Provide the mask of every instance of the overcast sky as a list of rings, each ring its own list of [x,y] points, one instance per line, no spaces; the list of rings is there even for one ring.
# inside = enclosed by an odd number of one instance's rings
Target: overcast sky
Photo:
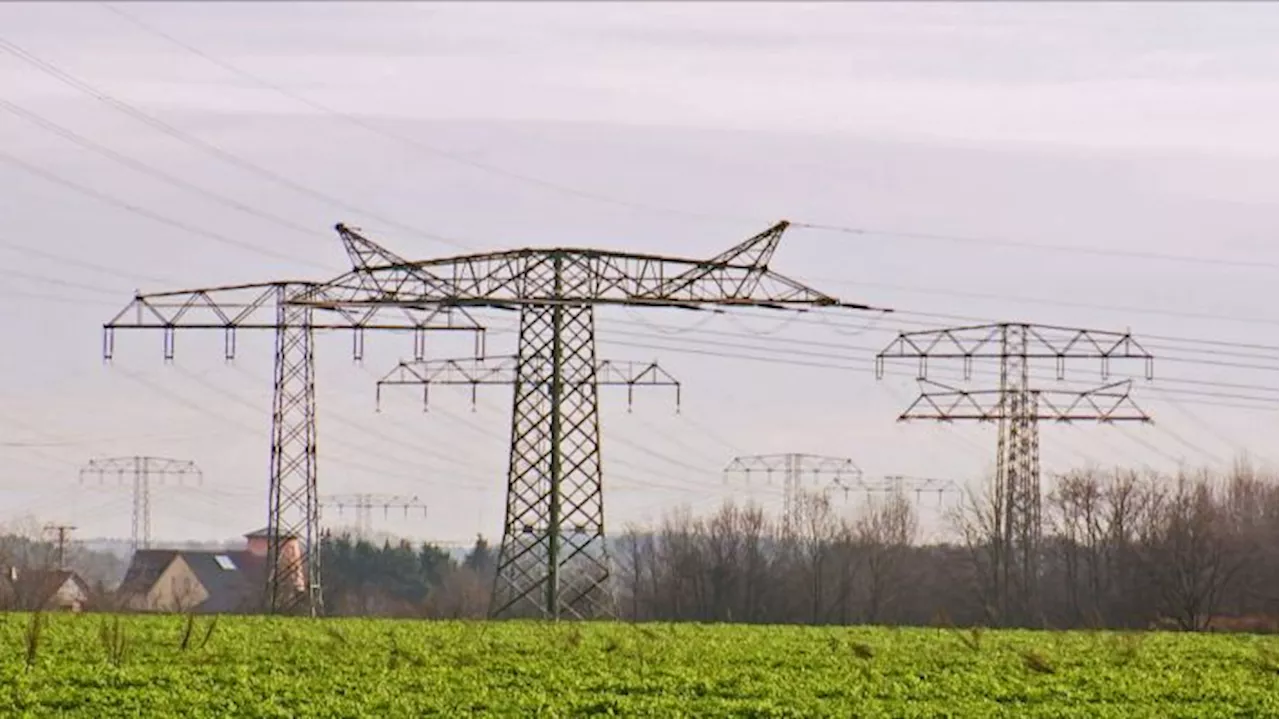
[[[708,509],[728,495],[778,504],[779,481],[724,482],[719,469],[735,454],[801,452],[853,458],[870,477],[899,474],[973,481],[993,469],[995,427],[894,422],[917,392],[909,369],[877,382],[870,359],[899,332],[980,318],[1132,331],[1157,356],[1155,382],[1136,382],[1134,397],[1157,421],[1153,427],[1044,426],[1041,453],[1047,473],[1083,466],[1225,466],[1240,455],[1277,462],[1277,6],[1272,3],[889,3],[243,4],[0,4],[0,323],[0,521],[23,515],[78,525],[77,536],[128,536],[128,487],[78,485],[77,469],[93,456],[142,454],[195,460],[205,471],[202,487],[156,486],[153,525],[159,539],[231,537],[264,525],[271,375],[271,337],[242,338],[239,362],[224,366],[219,336],[180,335],[178,362],[164,367],[158,334],[120,335],[115,363],[102,365],[100,328],[134,292],[336,274],[345,260],[331,226],[346,221],[412,258],[532,245],[598,246],[706,257],[782,219],[868,231],[788,230],[772,267],[846,299],[903,310],[892,318],[735,312],[723,317],[609,309],[597,315],[601,357],[658,360],[684,383],[680,415],[664,391],[639,392],[629,414],[623,392],[602,391],[608,522],[652,521],[682,503]],[[466,392],[436,391],[426,416],[414,391],[395,392],[375,414],[373,381],[409,352],[403,337],[372,341],[364,366],[352,367],[347,336],[322,340],[319,365],[321,492],[416,495],[429,506],[427,519],[374,518],[381,529],[442,541],[500,535],[511,391],[488,387],[473,412]],[[512,317],[496,316],[489,352],[513,352]],[[436,353],[466,354],[466,343],[440,340]],[[1079,366],[1071,379],[1100,382],[1095,366]]]

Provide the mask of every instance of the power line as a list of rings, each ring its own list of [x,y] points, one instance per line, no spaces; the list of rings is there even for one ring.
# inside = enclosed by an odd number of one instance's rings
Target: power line
[[[915,232],[891,231],[851,227],[836,225],[795,222],[793,226],[860,236],[877,235],[887,237],[971,244],[979,244],[1027,250],[1037,250],[1064,253],[1189,263],[1255,268],[1277,269],[1278,263],[1254,260],[1197,257],[1164,253],[1059,245],[1054,244],[1022,242],[998,238]]]
[[[758,218],[734,217],[666,207],[626,200],[560,183],[469,158],[371,124],[353,115],[312,100],[218,58],[111,5],[102,3],[105,8],[139,28],[211,63],[226,71],[318,111],[436,158],[444,159],[513,180],[593,201],[647,211],[703,219],[754,223],[763,222]],[[877,230],[827,224],[796,222],[795,226],[817,230],[838,232],[863,236],[872,235],[909,239],[977,244],[1023,249],[1142,259],[1257,268],[1275,268],[1278,264],[1264,261],[1196,257],[1141,251],[1132,251],[1023,242],[1004,239],[915,232]]]
[[[0,240],[0,247],[14,252],[56,261],[61,265],[79,267],[117,278],[124,277],[150,282],[163,283],[172,282],[171,279],[137,273],[133,271],[110,267],[71,256],[66,256],[21,244]]]
[[[224,244],[262,255],[329,270],[324,265],[308,260],[294,257],[222,235],[163,215],[78,183],[36,166],[0,150],[0,159],[43,178],[52,183],[58,184],[105,203],[114,205],[132,213],[145,217],[159,223]]]
[[[257,208],[190,182],[123,154],[61,126],[36,113],[32,112],[0,97],[0,108],[86,149],[167,184],[207,198],[237,211],[268,221],[277,226],[300,233],[314,239],[322,235],[313,229]]]
[[[317,102],[216,57],[149,24],[109,4],[101,3],[104,7],[145,31],[163,39],[231,73],[317,111],[435,158],[446,160],[510,179],[581,198],[634,209],[706,219],[714,219],[738,222],[744,218],[719,216],[693,211],[675,209],[620,199],[589,190],[585,190],[477,160],[424,143],[419,140],[371,124],[354,115]]]
[[[285,176],[249,161],[214,144],[194,136],[136,108],[43,60],[8,40],[0,37],[0,48],[47,75],[160,132],[236,167],[323,203],[370,218],[413,234],[461,248],[467,247],[464,243],[416,228],[350,204],[338,198],[303,185]]]

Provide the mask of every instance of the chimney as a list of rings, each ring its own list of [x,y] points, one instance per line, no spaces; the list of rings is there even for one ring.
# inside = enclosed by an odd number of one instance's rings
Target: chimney
[[[300,540],[295,536],[291,534],[280,537],[281,542],[279,562],[282,567],[292,567],[291,576],[287,583],[294,585],[298,591],[304,591],[306,587],[305,568],[301,562],[302,548]],[[253,556],[265,558],[268,554],[270,534],[267,527],[245,535],[246,543],[246,550]]]

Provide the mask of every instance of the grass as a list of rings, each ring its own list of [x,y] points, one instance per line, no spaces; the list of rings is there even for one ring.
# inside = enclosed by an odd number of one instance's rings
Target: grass
[[[183,616],[0,615],[0,717],[251,717],[584,716],[596,714],[661,717],[1256,717],[1277,715],[1277,637],[1209,634],[1012,631],[965,632],[962,641],[933,629],[754,627],[738,625],[668,625],[427,622],[355,619],[220,618],[191,619]]]

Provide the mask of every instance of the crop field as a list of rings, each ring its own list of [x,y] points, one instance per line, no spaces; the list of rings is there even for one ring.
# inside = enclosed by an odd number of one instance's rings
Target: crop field
[[[909,717],[1274,717],[1277,713],[1277,638],[1273,636],[870,628],[760,627],[725,625],[492,623],[242,617],[51,615],[0,614],[0,717],[351,717],[468,716]]]

